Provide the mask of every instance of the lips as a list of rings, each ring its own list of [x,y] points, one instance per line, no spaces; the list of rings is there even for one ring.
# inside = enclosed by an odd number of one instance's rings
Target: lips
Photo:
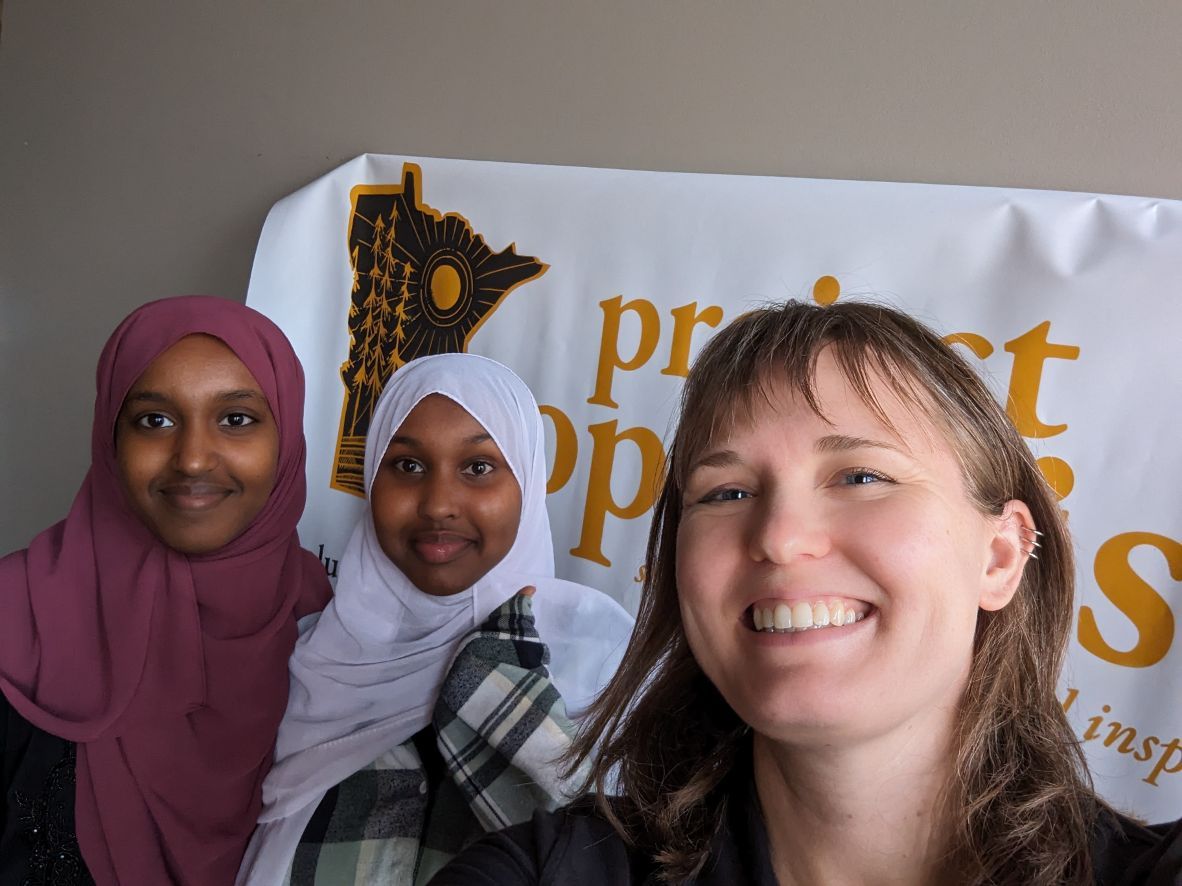
[[[431,565],[440,565],[452,562],[465,554],[475,544],[471,539],[453,532],[430,532],[414,535],[411,540],[412,548],[420,559]]]
[[[232,490],[224,486],[206,483],[194,483],[190,484],[174,484],[161,489],[160,493],[169,506],[180,511],[197,513],[213,509],[232,494]]]

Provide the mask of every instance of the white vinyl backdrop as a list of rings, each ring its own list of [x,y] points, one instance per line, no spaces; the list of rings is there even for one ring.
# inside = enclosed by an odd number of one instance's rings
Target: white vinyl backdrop
[[[1182,322],[1182,202],[1046,191],[615,170],[363,155],[280,201],[268,215],[256,255],[246,302],[275,319],[290,337],[306,369],[309,498],[300,538],[333,569],[363,502],[333,481],[346,397],[341,365],[387,369],[420,349],[445,344],[448,320],[427,324],[422,305],[453,314],[469,350],[505,362],[530,384],[546,416],[553,489],[549,501],[559,576],[601,588],[635,612],[656,471],[687,362],[712,332],[743,311],[766,301],[800,298],[826,303],[865,295],[896,305],[952,337],[979,366],[1061,493],[1077,547],[1079,583],[1075,630],[1060,694],[1087,750],[1098,787],[1113,802],[1154,821],[1182,815],[1182,651],[1174,626],[1182,602],[1182,516],[1175,479],[1182,474],[1182,377],[1175,349]],[[367,313],[379,319],[385,351],[364,356],[349,347]],[[484,269],[497,265],[503,274],[478,293]],[[390,351],[400,316],[407,330]]]

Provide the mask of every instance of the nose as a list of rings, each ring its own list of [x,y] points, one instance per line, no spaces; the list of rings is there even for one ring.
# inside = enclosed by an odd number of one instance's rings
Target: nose
[[[419,505],[420,515],[427,519],[438,522],[456,517],[458,510],[458,491],[456,481],[442,472],[429,472],[421,490]]]
[[[760,505],[752,515],[748,542],[749,554],[754,561],[787,564],[798,558],[821,558],[831,550],[831,538],[822,509],[803,496],[790,500],[786,495],[771,493],[761,496]]]
[[[212,470],[219,461],[216,434],[198,423],[186,423],[181,426],[175,436],[174,465],[177,471],[186,476],[200,476]]]

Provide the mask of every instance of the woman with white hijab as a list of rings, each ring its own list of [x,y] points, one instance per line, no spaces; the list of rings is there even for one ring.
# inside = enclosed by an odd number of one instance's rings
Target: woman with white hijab
[[[514,373],[497,362],[473,355],[451,354],[415,359],[395,372],[376,406],[366,448],[365,479],[370,505],[355,529],[340,563],[335,598],[311,628],[306,627],[290,661],[291,693],[277,739],[275,765],[263,785],[264,807],[238,877],[239,885],[421,883],[479,834],[526,820],[537,808],[553,808],[568,800],[556,760],[568,747],[572,724],[616,670],[633,621],[611,598],[591,588],[555,579],[551,536],[545,504],[546,469],[541,418],[531,392]]]

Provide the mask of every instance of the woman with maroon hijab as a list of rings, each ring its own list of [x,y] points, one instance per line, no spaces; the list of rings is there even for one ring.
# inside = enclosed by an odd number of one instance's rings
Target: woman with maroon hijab
[[[67,517],[0,562],[0,883],[194,884],[231,884],[260,809],[260,791],[288,695],[287,661],[297,637],[296,618],[324,607],[331,591],[318,559],[300,548],[295,528],[305,502],[302,369],[283,333],[265,317],[237,303],[205,296],[156,301],[134,311],[111,336],[99,360],[91,466]]]

